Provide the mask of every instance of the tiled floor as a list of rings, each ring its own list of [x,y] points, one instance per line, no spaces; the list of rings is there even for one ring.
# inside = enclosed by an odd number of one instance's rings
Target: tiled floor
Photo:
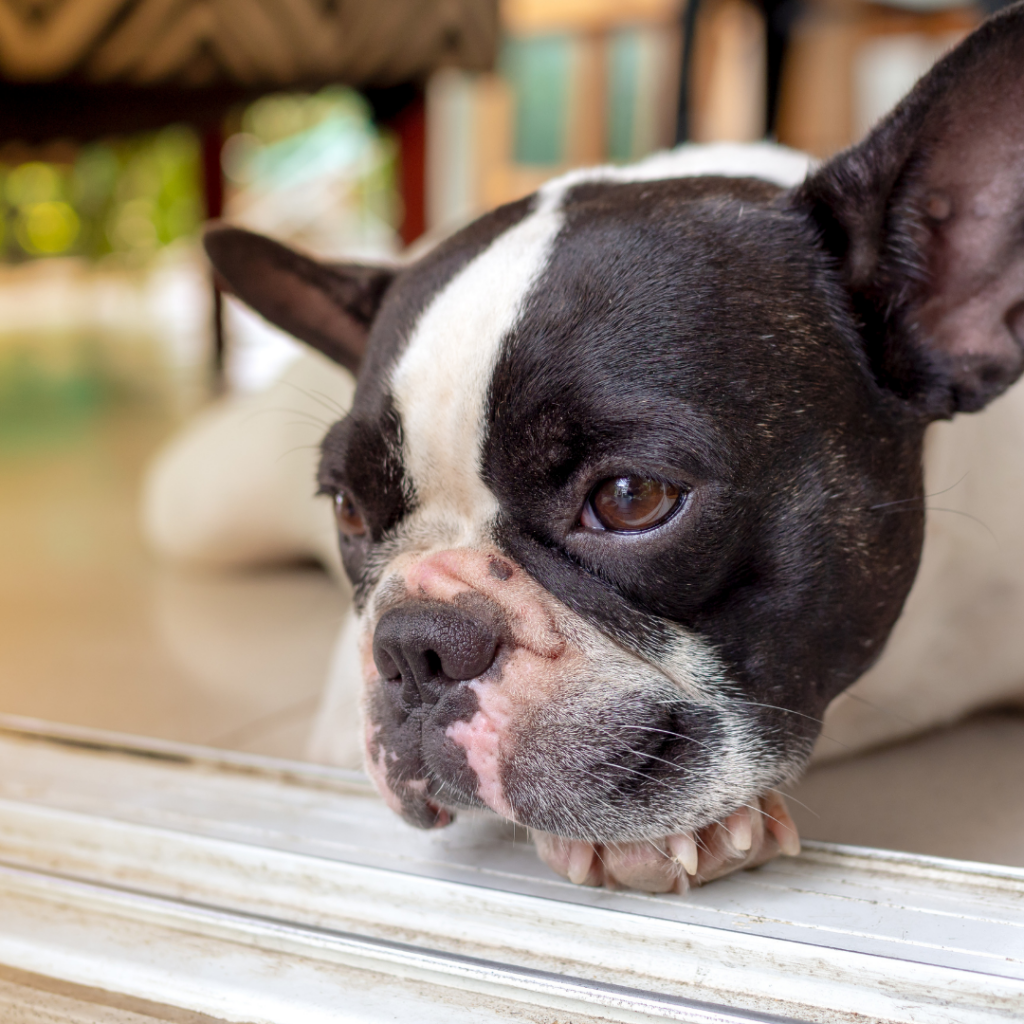
[[[301,757],[339,623],[340,599],[328,576],[313,567],[203,577],[158,565],[144,549],[136,524],[136,495],[140,472],[149,454],[178,422],[161,401],[143,402],[138,397],[98,405],[93,411],[22,436],[0,417],[0,711],[80,725],[288,757]],[[896,747],[814,769],[795,791],[795,814],[805,836],[1024,866],[1024,714],[991,714]]]

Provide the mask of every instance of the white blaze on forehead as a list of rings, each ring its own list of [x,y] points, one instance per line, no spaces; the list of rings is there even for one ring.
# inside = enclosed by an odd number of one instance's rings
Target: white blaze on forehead
[[[424,512],[440,511],[478,530],[497,513],[497,501],[479,476],[481,449],[484,437],[489,385],[504,337],[514,327],[533,284],[543,272],[563,219],[558,208],[562,190],[553,190],[539,197],[534,211],[499,236],[452,279],[424,310],[391,377],[393,400],[403,423],[404,465]]]
[[[769,144],[719,144],[707,146],[682,146],[628,167],[596,167],[573,171],[544,185],[537,195],[535,211],[503,233],[467,265],[439,292],[422,313],[391,376],[393,399],[403,425],[405,470],[417,494],[421,521],[443,517],[450,540],[452,527],[467,537],[479,538],[497,511],[496,499],[480,478],[481,447],[484,440],[488,390],[503,338],[515,325],[530,290],[544,271],[563,220],[560,204],[567,190],[585,182],[621,183],[716,174],[759,177],[783,185],[797,184],[805,175],[811,162],[807,156]]]

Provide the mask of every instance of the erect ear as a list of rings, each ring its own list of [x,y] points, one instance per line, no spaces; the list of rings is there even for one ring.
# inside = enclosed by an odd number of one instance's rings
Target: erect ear
[[[229,290],[267,319],[355,373],[363,357],[369,331],[384,294],[396,273],[395,269],[349,264],[325,264],[296,252],[264,236],[226,225],[213,225],[204,234],[204,244],[212,265]]]
[[[794,195],[797,202],[809,206],[827,248],[839,259],[878,380],[935,418],[979,409],[1012,384],[1024,370],[1024,3],[1018,3],[989,20],[937,64],[863,143],[837,156],[809,178]]]

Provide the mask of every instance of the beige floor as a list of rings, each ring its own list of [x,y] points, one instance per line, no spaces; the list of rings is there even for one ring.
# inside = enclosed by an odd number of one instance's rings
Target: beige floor
[[[106,991],[73,984],[0,966],[0,1019],[6,1024],[121,1024],[226,1024],[219,1019]]]
[[[1024,712],[1009,710],[982,714],[953,727],[848,760],[814,768],[793,791],[792,811],[804,837],[1024,867]]]
[[[321,570],[306,567],[203,578],[156,564],[142,547],[134,519],[137,467],[152,438],[138,417],[105,424],[68,454],[0,469],[0,710],[9,713],[183,741],[250,749],[290,757],[302,755],[305,723],[315,707],[341,613],[337,590]]]
[[[325,573],[310,567],[204,577],[159,566],[143,548],[135,520],[137,487],[145,459],[178,422],[160,401],[142,402],[136,396],[54,430],[44,430],[28,445],[0,434],[0,712],[286,757],[301,757],[341,615],[337,593]],[[1024,866],[1024,714],[985,714],[954,728],[889,749],[815,769],[794,792],[796,816],[804,836]]]
[[[157,366],[142,367],[128,380],[98,382],[66,368],[78,357],[54,358],[50,349],[65,342],[38,339],[43,355],[31,373],[18,369],[14,342],[0,343],[0,712],[202,744],[221,745],[292,757],[303,754],[307,721],[315,708],[341,612],[337,591],[323,572],[311,566],[205,578],[158,565],[144,548],[136,521],[137,492],[145,460],[180,423],[180,396],[168,393]],[[88,387],[102,385],[99,397],[88,398]]]

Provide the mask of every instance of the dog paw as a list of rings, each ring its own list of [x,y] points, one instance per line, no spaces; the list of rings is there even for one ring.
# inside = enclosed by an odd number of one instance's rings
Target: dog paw
[[[599,845],[584,841],[564,839],[548,833],[534,832],[533,838],[541,859],[557,873],[576,884],[634,889],[654,893],[675,892],[684,894],[691,886],[699,885],[741,869],[757,867],[780,854],[795,856],[801,851],[798,833],[781,794],[772,791],[759,798],[755,805],[741,807],[723,820],[707,826],[696,833],[677,834],[650,841]]]

